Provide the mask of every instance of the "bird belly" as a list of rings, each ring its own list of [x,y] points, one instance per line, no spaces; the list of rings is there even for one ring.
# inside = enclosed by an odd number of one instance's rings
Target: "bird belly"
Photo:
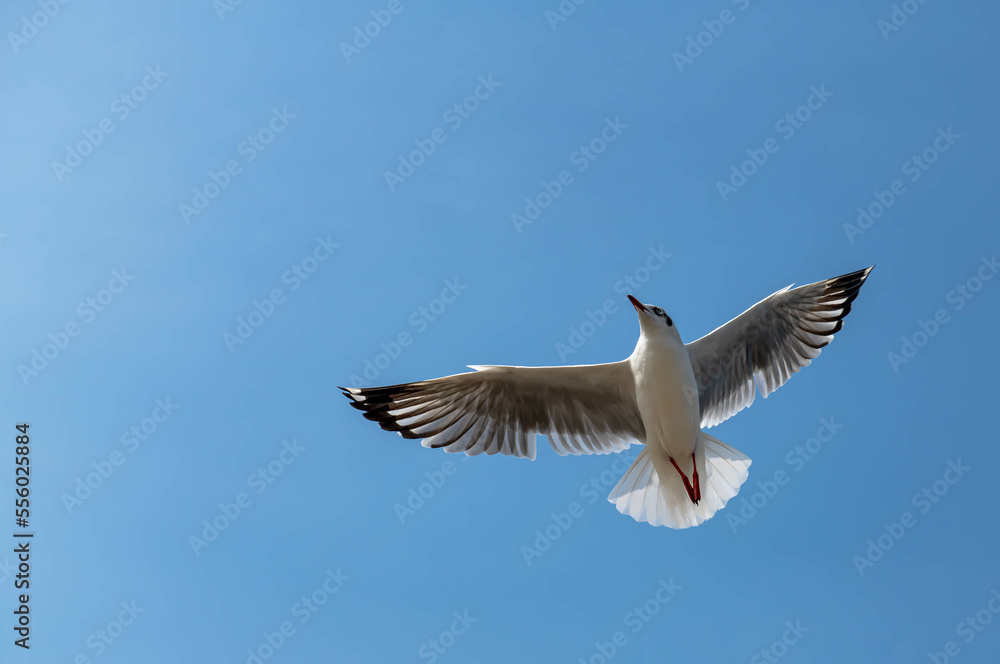
[[[646,443],[651,452],[676,460],[686,471],[692,467],[691,456],[695,449],[700,435],[700,412],[696,380],[686,355],[677,353],[646,364],[637,382],[637,401],[646,432]]]

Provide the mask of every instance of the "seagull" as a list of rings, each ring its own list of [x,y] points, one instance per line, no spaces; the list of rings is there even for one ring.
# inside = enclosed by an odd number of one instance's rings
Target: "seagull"
[[[707,335],[685,345],[673,319],[662,309],[628,296],[639,317],[640,335],[632,355],[619,362],[589,365],[542,367],[469,365],[474,371],[418,382],[373,388],[339,388],[364,417],[407,439],[421,439],[423,446],[471,456],[501,454],[534,460],[536,454],[536,434],[544,434],[557,455],[608,454],[624,451],[634,444],[645,445],[607,498],[621,512],[642,523],[679,529],[700,525],[725,506],[748,477],[750,458],[704,431],[752,405],[757,391],[765,398],[818,356],[841,327],[872,267],[830,279],[776,292]]]

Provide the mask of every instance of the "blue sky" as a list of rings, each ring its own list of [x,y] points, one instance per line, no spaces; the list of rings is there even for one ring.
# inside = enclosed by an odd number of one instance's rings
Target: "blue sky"
[[[31,650],[13,646],[13,537],[0,556],[4,662],[549,662],[750,661],[994,662],[1000,645],[1000,572],[995,501],[998,297],[997,169],[995,4],[981,2],[698,3],[416,2],[69,3],[14,1],[0,9],[4,214],[0,251],[4,323],[2,402],[11,451],[17,422],[31,423]],[[819,280],[877,264],[836,342],[781,390],[711,432],[753,458],[750,477],[735,502],[696,530],[676,531],[635,523],[603,500],[623,465],[614,456],[559,457],[542,444],[536,461],[445,455],[382,431],[350,408],[335,386],[362,381],[385,385],[460,372],[466,364],[543,365],[616,361],[630,354],[639,329],[624,294],[665,307],[690,342],[786,284]],[[13,450],[0,469],[10,515],[14,498]]]

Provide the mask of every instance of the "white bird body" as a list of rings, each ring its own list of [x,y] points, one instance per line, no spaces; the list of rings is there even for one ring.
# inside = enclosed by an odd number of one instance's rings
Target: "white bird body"
[[[669,467],[668,458],[673,458],[687,475],[692,475],[691,456],[695,451],[701,433],[699,404],[697,398],[698,388],[687,352],[679,336],[643,331],[635,350],[629,360],[636,386],[636,399],[646,434],[646,445],[654,455],[654,459],[660,458]]]
[[[640,319],[640,337],[630,358],[615,363],[560,367],[471,366],[476,371],[406,384],[367,388],[342,388],[354,407],[383,428],[411,439],[421,439],[423,446],[471,456],[500,454],[535,459],[537,434],[544,434],[559,455],[620,453],[634,443],[646,445],[607,498],[621,512],[640,522],[677,528],[696,526],[711,517],[736,495],[748,476],[751,459],[704,431],[751,405],[758,389],[765,398],[814,359],[839,330],[871,268],[867,269],[793,289],[782,289],[702,338],[685,345],[671,318],[658,307],[645,305],[629,295]]]

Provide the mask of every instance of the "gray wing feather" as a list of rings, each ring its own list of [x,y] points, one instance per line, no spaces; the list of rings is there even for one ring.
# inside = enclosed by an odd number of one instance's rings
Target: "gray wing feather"
[[[702,427],[710,427],[720,423],[753,403],[758,389],[765,398],[818,356],[839,330],[872,267],[852,273],[792,289],[788,287],[771,295],[721,327],[686,346],[699,389]]]
[[[386,430],[395,431],[405,438],[422,439],[423,446],[472,455],[497,453],[535,459],[536,434],[544,434],[559,455],[606,454],[627,449],[631,444],[645,442],[645,433],[636,402],[634,381],[628,361],[608,364],[561,367],[520,367],[498,366],[473,367],[476,371],[430,380],[391,386],[367,388],[341,388],[354,406]]]

